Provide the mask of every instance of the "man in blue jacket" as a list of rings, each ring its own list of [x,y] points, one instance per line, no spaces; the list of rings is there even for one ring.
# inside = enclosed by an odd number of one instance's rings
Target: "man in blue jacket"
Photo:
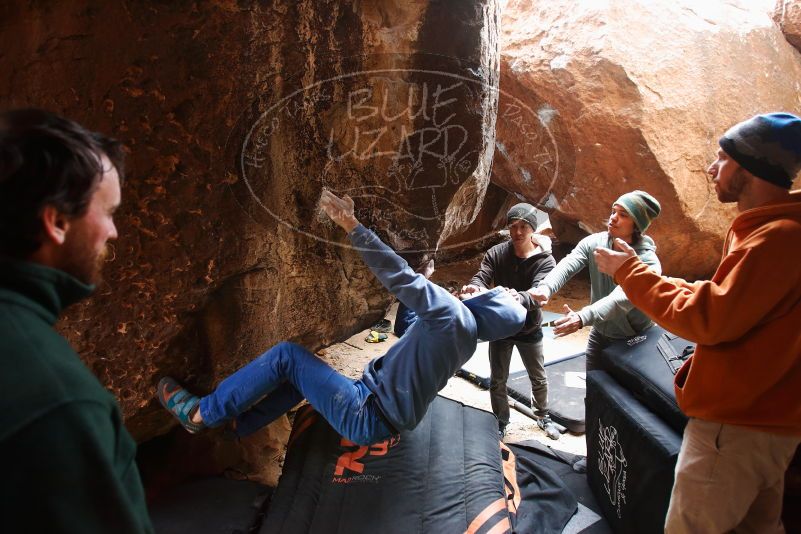
[[[245,435],[281,416],[304,398],[345,438],[362,445],[374,443],[402,431],[413,429],[423,418],[430,404],[449,379],[473,354],[478,338],[492,340],[506,338],[522,329],[527,312],[504,288],[498,288],[461,301],[410,268],[406,262],[354,217],[352,200],[324,190],[320,205],[332,220],[346,231],[354,247],[380,282],[419,317],[385,355],[370,362],[359,381],[343,376],[303,347],[287,342],[278,344],[221,382],[214,392],[202,398],[193,395],[167,376],[158,385],[158,398],[189,432],[194,432],[235,419],[237,434]]]

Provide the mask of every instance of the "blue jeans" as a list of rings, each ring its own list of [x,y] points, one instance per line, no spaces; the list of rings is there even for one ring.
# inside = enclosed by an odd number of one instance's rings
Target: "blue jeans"
[[[418,317],[414,311],[401,302],[399,302],[395,318],[394,333],[400,338],[412,324],[417,321]]]
[[[391,433],[374,401],[374,396],[361,380],[354,380],[343,376],[306,349],[293,343],[281,342],[222,381],[214,392],[200,400],[200,413],[206,426],[218,426],[229,420],[236,419],[236,432],[241,436],[247,435],[277,419],[305,398],[340,435],[360,445],[367,445],[386,439]]]

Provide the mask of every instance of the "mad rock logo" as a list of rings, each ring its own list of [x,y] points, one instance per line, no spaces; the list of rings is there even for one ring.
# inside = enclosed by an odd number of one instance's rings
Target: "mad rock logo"
[[[375,474],[365,473],[365,460],[371,456],[385,456],[391,448],[398,444],[400,440],[396,435],[387,440],[367,446],[360,446],[343,437],[340,442],[340,446],[344,451],[338,458],[334,470],[332,482],[344,484],[359,483],[378,483],[381,477]]]
[[[618,440],[618,430],[613,426],[604,426],[599,419],[599,453],[598,468],[604,479],[604,486],[611,503],[616,509],[618,517],[621,517],[622,504],[626,501],[625,493],[626,485],[626,472],[627,462],[621,445]]]

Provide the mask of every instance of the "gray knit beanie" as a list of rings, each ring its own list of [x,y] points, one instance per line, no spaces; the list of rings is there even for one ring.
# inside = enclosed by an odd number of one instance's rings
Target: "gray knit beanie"
[[[792,181],[801,168],[801,119],[795,115],[780,112],[755,116],[730,128],[719,140],[720,147],[741,166],[755,176],[778,186],[788,189],[792,186]]]
[[[536,231],[537,225],[536,208],[528,203],[518,203],[510,208],[507,214],[507,224],[510,224],[514,220],[522,220],[526,222]]]

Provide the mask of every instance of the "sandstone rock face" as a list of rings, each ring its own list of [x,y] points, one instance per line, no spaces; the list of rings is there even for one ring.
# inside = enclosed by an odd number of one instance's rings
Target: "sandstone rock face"
[[[786,39],[791,44],[797,49],[801,50],[801,1],[795,0],[777,0],[773,15],[774,21],[778,24]]]
[[[622,192],[643,188],[662,202],[662,214],[649,231],[656,241],[665,272],[678,276],[697,277],[710,275],[719,261],[723,234],[735,213],[733,206],[721,206],[704,170],[716,155],[718,137],[733,124],[761,112],[801,109],[801,67],[798,57],[769,16],[772,2],[639,2],[631,0],[608,2],[532,2],[510,0],[503,11],[501,41],[501,88],[493,182],[549,210],[559,239],[576,241],[582,232],[602,231],[612,203]]]
[[[473,257],[484,252],[490,247],[508,237],[499,235],[499,231],[506,226],[506,215],[510,207],[519,201],[503,189],[490,182],[485,193],[481,208],[472,223],[457,234],[451,235],[441,244],[437,259],[438,264],[450,263]]]
[[[432,253],[440,240],[473,221],[483,201],[492,154],[498,79],[498,10],[494,0],[434,2],[293,0],[267,2],[147,3],[84,1],[58,4],[10,3],[0,8],[0,106],[43,106],[122,140],[130,150],[122,207],[117,219],[120,236],[106,270],[106,279],[90,302],[71,309],[60,327],[104,384],[118,396],[130,429],[139,440],[155,436],[173,425],[152,399],[157,378],[170,373],[202,392],[274,343],[287,338],[317,349],[364,327],[382,316],[390,299],[346,243],[342,231],[319,219],[316,204],[323,186],[355,197],[360,219],[415,262]]]

